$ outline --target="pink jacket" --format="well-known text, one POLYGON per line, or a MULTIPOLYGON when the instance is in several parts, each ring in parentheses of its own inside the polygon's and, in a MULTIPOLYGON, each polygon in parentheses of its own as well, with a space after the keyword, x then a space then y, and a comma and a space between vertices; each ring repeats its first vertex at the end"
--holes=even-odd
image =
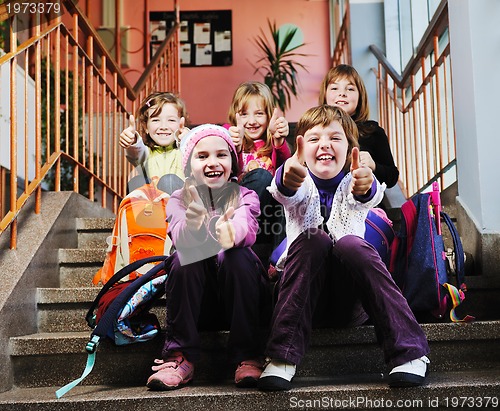
MULTIPOLYGON (((186 212, 187 208, 184 204, 183 197, 183 188, 174 192, 170 198, 166 207, 167 220, 169 223, 168 232, 178 253, 182 265, 197 261, 201 261, 217 254, 222 250, 219 244, 215 238, 214 227, 215 223, 222 213, 222 210, 209 210, 209 217, 199 231, 195 232, 188 229, 186 223, 186 212)), ((258 196, 254 191, 243 187, 239 187, 241 195, 239 205, 236 209, 232 221, 235 228, 235 247, 249 247, 253 245, 255 241, 258 228, 257 218, 260 213, 260 205, 258 196)))

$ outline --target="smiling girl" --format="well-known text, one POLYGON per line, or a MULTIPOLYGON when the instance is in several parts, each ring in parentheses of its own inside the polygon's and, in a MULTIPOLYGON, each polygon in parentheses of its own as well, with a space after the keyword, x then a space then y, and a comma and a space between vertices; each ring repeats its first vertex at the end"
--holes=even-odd
POLYGON ((147 382, 148 387, 155 390, 168 390, 177 388, 189 382, 193 377, 195 364, 200 358, 200 340, 198 328, 228 329, 230 333, 228 344, 229 357, 236 367, 234 380, 237 386, 244 387, 255 385, 262 371, 263 361, 258 333, 263 299, 266 295, 264 269, 258 258, 250 248, 255 241, 258 226, 256 218, 259 213, 259 200, 255 192, 240 186, 234 181, 238 173, 237 152, 228 132, 225 128, 210 123, 193 128, 181 141, 182 163, 187 178, 183 188, 173 193, 167 205, 168 232, 177 251, 166 261, 166 270, 169 274, 166 284, 167 318, 166 338, 161 360, 155 360, 154 373, 147 382))
POLYGON ((259 219, 259 234, 257 242, 272 242, 275 247, 280 243, 284 236, 284 222, 282 208, 272 197, 267 190, 277 168, 291 155, 289 147, 285 140, 289 132, 288 122, 279 112, 275 106, 271 92, 268 86, 263 83, 255 81, 249 81, 239 85, 234 94, 229 111, 229 132, 237 150, 240 169, 239 181, 242 186, 249 188, 256 192, 259 196, 261 208, 261 215, 259 219))
POLYGON ((277 264, 283 271, 279 281, 279 291, 272 319, 272 327, 266 349, 268 360, 257 386, 264 390, 289 390, 297 367, 301 363, 308 345, 313 324, 332 327, 359 326, 371 318, 383 350, 385 360, 392 368, 389 374, 389 386, 418 386, 424 383, 427 369, 429 348, 426 337, 375 248, 364 240, 365 220, 369 209, 381 201, 386 186, 375 179, 370 168, 360 162, 356 125, 343 109, 326 105, 309 109, 297 123, 297 150, 277 172, 270 189, 274 197, 284 205, 286 218, 287 248, 277 264))
MULTIPOLYGON (((126 156, 130 163, 137 167, 143 165, 148 178, 158 177, 160 180, 157 186, 170 194, 181 187, 185 176, 181 163, 181 155, 177 141, 189 130, 185 126, 187 115, 184 102, 174 94, 166 92, 155 92, 145 98, 138 111, 137 121, 132 114, 129 118, 129 126, 122 131, 119 141, 121 146, 126 149, 126 156)), ((139 175, 129 181, 129 187, 130 191, 144 184, 147 180, 143 175, 144 171, 141 167, 136 170, 139 175)))

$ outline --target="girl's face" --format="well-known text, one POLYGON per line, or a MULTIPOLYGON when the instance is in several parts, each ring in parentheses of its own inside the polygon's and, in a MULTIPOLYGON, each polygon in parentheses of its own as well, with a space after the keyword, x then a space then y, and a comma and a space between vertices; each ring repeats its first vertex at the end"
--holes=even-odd
POLYGON ((338 121, 334 121, 326 127, 319 125, 310 129, 305 133, 304 138, 303 157, 309 170, 317 177, 323 179, 330 179, 338 175, 342 170, 345 164, 349 147, 347 138, 341 125, 338 121))
POLYGON ((267 129, 269 119, 268 118, 263 99, 257 96, 251 96, 248 101, 245 110, 240 111, 240 117, 244 127, 246 136, 252 140, 261 139, 267 129))
POLYGON ((160 113, 156 116, 152 117, 151 115, 156 111, 156 107, 148 108, 148 118, 146 126, 147 132, 155 143, 160 146, 168 146, 173 144, 175 138, 174 135, 175 131, 179 128, 180 119, 178 115, 178 109, 174 104, 168 103, 162 106, 162 108, 160 113))
POLYGON ((341 108, 348 114, 352 116, 356 111, 359 99, 359 91, 355 85, 350 79, 342 78, 343 79, 338 79, 328 85, 326 93, 326 103, 329 105, 341 108))
POLYGON ((210 188, 214 189, 221 188, 229 180, 231 173, 232 160, 228 144, 221 137, 215 136, 207 136, 199 141, 194 148, 191 157, 190 163, 192 174, 198 185, 206 185, 210 188))

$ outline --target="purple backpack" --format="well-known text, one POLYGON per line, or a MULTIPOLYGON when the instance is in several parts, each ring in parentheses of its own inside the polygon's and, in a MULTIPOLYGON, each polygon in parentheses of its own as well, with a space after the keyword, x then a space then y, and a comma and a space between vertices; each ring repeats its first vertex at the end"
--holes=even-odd
POLYGON ((384 210, 377 208, 373 208, 369 210, 365 223, 365 233, 364 237, 367 242, 374 246, 380 255, 382 260, 388 268, 390 259, 391 247, 395 234, 392 221, 387 216, 384 210))

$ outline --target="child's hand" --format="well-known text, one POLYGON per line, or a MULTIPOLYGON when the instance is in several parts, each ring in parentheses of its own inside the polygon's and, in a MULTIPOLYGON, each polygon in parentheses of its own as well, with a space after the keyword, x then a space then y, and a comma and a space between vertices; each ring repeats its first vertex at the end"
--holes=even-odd
POLYGON ((179 145, 181 141, 187 134, 190 130, 188 127, 185 127, 185 117, 181 117, 179 123, 179 128, 175 131, 174 135, 175 139, 178 144, 179 145))
POLYGON ((304 141, 303 136, 298 135, 296 141, 297 148, 293 156, 286 160, 283 171, 283 183, 285 187, 294 191, 298 190, 304 181, 307 175, 307 169, 304 165, 303 154, 303 147, 304 141))
POLYGON ((198 231, 204 223, 206 217, 208 213, 203 203, 195 186, 190 186, 189 189, 192 199, 192 201, 190 202, 186 211, 186 225, 190 231, 198 231))
POLYGON ((369 152, 364 151, 360 151, 359 156, 360 163, 367 166, 374 172, 375 172, 376 166, 374 161, 369 152))
POLYGON ((279 147, 283 144, 285 137, 287 137, 289 133, 289 127, 288 122, 283 116, 279 116, 278 108, 274 108, 273 115, 269 123, 269 131, 273 139, 273 143, 275 147, 279 147))
POLYGON ((229 127, 228 131, 229 131, 231 137, 236 149, 238 153, 241 152, 242 148, 242 144, 244 135, 244 127, 243 122, 239 113, 236 113, 236 120, 237 124, 238 125, 229 127))
POLYGON ((360 155, 359 148, 355 147, 352 150, 352 157, 351 166, 350 170, 352 175, 351 188, 352 194, 357 195, 365 195, 370 189, 374 180, 373 172, 369 167, 360 163, 360 155))
POLYGON ((122 131, 119 138, 119 143, 123 148, 127 148, 131 145, 135 144, 137 141, 137 137, 138 133, 137 133, 135 124, 135 120, 133 115, 129 115, 129 126, 122 131))
POLYGON ((215 226, 217 238, 219 243, 224 250, 229 249, 233 247, 235 243, 235 229, 231 219, 234 215, 235 212, 234 207, 229 207, 227 211, 217 221, 215 226))

